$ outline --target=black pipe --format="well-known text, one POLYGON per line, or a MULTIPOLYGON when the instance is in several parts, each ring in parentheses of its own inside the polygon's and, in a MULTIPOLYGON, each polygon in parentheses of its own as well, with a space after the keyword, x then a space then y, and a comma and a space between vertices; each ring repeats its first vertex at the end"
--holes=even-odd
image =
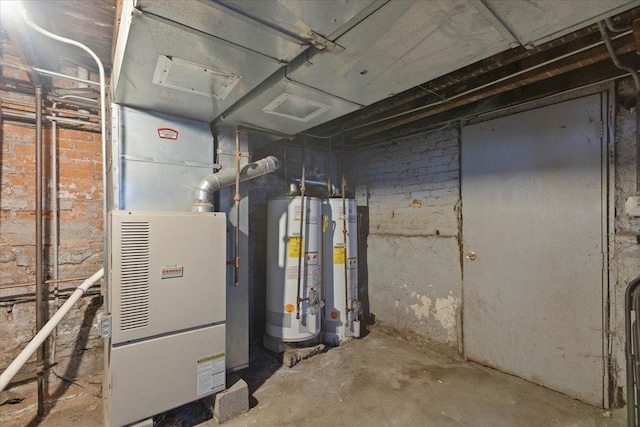
POLYGON ((605 23, 601 21, 598 25, 603 41, 615 66, 620 69, 629 72, 634 80, 636 97, 636 192, 640 192, 640 111, 637 110, 640 108, 640 77, 634 67, 625 65, 620 62, 607 31, 606 27, 608 27, 614 31, 621 31, 623 30, 614 27, 611 21, 605 23))
POLYGON ((638 409, 637 401, 640 396, 640 369, 638 355, 640 355, 640 342, 639 338, 640 334, 639 328, 640 324, 640 291, 636 291, 633 295, 636 321, 635 319, 635 326, 632 325, 632 346, 635 357, 632 376, 635 386, 634 410, 637 419, 637 407, 638 409))
MULTIPOLYGON (((36 100, 36 133, 35 156, 36 169, 35 186, 35 242, 36 294, 36 308, 35 318, 36 326, 36 332, 40 331, 44 325, 44 306, 43 295, 44 291, 43 274, 43 227, 42 220, 43 174, 43 163, 42 156, 43 152, 42 141, 42 86, 38 85, 35 90, 36 100)), ((38 416, 44 416, 44 373, 45 343, 37 349, 37 374, 38 416)))
POLYGON ((634 386, 634 374, 635 358, 633 353, 632 326, 631 312, 633 309, 633 295, 640 286, 640 276, 628 284, 625 293, 625 349, 627 398, 627 419, 629 427, 636 427, 636 402, 634 386))

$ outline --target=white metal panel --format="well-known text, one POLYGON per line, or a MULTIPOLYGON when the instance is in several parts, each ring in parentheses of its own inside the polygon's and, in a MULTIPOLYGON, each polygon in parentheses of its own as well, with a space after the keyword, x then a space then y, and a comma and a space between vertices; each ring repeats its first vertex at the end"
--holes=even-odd
POLYGON ((226 318, 226 216, 221 213, 112 211, 111 216, 111 249, 110 310, 113 317, 112 326, 112 341, 114 345, 200 326, 223 322, 226 318), (178 268, 183 271, 176 277, 162 277, 167 268, 178 268), (135 322, 135 327, 131 327, 131 322, 135 322))
POLYGON ((329 37, 352 19, 356 18, 358 14, 377 4, 381 0, 262 0, 258 1, 252 0, 230 0, 229 3, 253 15, 264 19, 300 36, 307 36, 310 30, 325 37, 329 37))
POLYGON ((288 71, 288 76, 294 80, 363 105, 370 104, 485 58, 509 48, 509 43, 500 34, 480 13, 465 0, 433 0, 429 1, 405 1, 388 3, 344 35, 336 40, 346 50, 324 52, 311 58, 308 65, 288 71))
POLYGON ((113 135, 115 145, 113 162, 119 170, 116 176, 117 189, 114 193, 118 209, 190 211, 196 187, 202 178, 214 171, 214 144, 209 124, 147 111, 142 111, 113 104, 115 129, 113 135), (175 139, 161 137, 162 132, 175 131, 175 139))
MULTIPOLYGON (((212 1, 182 0, 166 0, 162 1, 144 0, 139 0, 135 6, 144 12, 155 14, 172 20, 244 47, 287 62, 292 59, 309 46, 303 41, 290 37, 237 14, 231 13, 229 9, 212 1)), ((272 9, 275 4, 271 4, 272 9)))
POLYGON ((603 403, 602 269, 603 265, 602 229, 601 96, 597 94, 586 97, 465 127, 462 142, 462 189, 464 254, 475 253, 475 260, 464 259, 464 349, 468 357, 559 391, 597 406, 603 403))
MULTIPOLYGON (((114 57, 114 72, 117 76, 114 80, 114 102, 134 107, 158 111, 202 121, 209 122, 260 83, 281 66, 279 62, 260 53, 243 48, 221 39, 191 30, 173 22, 163 20, 152 15, 145 15, 133 8, 128 17, 124 17, 119 30, 117 49, 119 53, 114 57), (223 100, 170 88, 152 83, 160 55, 176 58, 238 75, 241 79, 223 100)), ((210 77, 203 74, 202 78, 206 79, 210 77)))
POLYGON ((106 396, 105 417, 105 426, 121 426, 133 423, 223 390, 225 386, 224 363, 220 358, 224 359, 225 345, 225 325, 217 325, 112 348, 108 357, 104 391, 106 396), (210 388, 206 391, 203 382, 207 380, 207 375, 212 381, 210 388), (207 357, 214 359, 211 366, 204 366, 207 357), (203 368, 211 368, 213 372, 203 372, 203 368))
POLYGON ((248 101, 238 108, 234 107, 232 111, 225 118, 223 122, 226 126, 236 126, 240 124, 248 124, 266 129, 275 130, 287 134, 295 134, 356 110, 361 107, 357 104, 333 97, 312 88, 301 85, 291 81, 285 76, 284 70, 280 70, 260 86, 250 95, 248 101), (293 97, 307 99, 314 103, 330 107, 321 109, 320 113, 304 121, 297 118, 292 118, 267 112, 265 108, 273 103, 284 94, 288 94, 293 97))
POLYGON ((635 0, 508 0, 485 0, 488 7, 492 10, 523 45, 531 44, 536 45, 560 37, 578 29, 583 28, 607 17, 611 16, 640 5, 640 1, 635 0))

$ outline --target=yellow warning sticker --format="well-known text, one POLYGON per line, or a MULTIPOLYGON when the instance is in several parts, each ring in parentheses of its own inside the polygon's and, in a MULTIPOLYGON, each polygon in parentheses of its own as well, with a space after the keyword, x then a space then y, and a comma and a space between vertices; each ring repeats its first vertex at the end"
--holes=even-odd
POLYGON ((333 251, 333 258, 334 264, 343 264, 345 263, 346 255, 346 248, 343 246, 334 246, 333 251))
POLYGON ((202 357, 198 358, 197 363, 201 364, 213 361, 213 360, 221 358, 225 356, 225 352, 219 352, 217 353, 212 354, 202 357))
POLYGON ((300 255, 300 247, 303 246, 302 254, 304 254, 304 237, 298 236, 289 236, 288 243, 288 256, 294 258, 298 258, 300 255))

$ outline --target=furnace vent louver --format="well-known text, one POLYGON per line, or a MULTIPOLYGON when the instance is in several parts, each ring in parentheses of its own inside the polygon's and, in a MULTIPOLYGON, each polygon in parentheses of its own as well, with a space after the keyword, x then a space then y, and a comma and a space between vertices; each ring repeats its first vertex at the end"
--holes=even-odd
POLYGON ((121 317, 120 329, 124 331, 149 326, 150 290, 150 226, 148 222, 123 222, 121 230, 121 299, 120 303, 121 317))
POLYGON ((152 83, 162 86, 204 96, 210 97, 221 100, 224 100, 241 79, 241 77, 232 73, 210 66, 198 64, 177 58, 163 55, 159 55, 152 83))
POLYGON ((263 109, 264 113, 276 115, 298 121, 306 122, 318 116, 331 108, 331 106, 302 97, 287 93, 283 93, 265 107, 263 109))

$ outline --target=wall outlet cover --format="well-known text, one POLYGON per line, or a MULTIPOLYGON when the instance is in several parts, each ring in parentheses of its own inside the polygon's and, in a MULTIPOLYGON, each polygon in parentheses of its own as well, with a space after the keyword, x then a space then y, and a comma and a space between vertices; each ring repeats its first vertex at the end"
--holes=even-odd
POLYGON ((634 217, 640 217, 640 196, 632 196, 628 197, 625 204, 625 208, 627 215, 634 217))

